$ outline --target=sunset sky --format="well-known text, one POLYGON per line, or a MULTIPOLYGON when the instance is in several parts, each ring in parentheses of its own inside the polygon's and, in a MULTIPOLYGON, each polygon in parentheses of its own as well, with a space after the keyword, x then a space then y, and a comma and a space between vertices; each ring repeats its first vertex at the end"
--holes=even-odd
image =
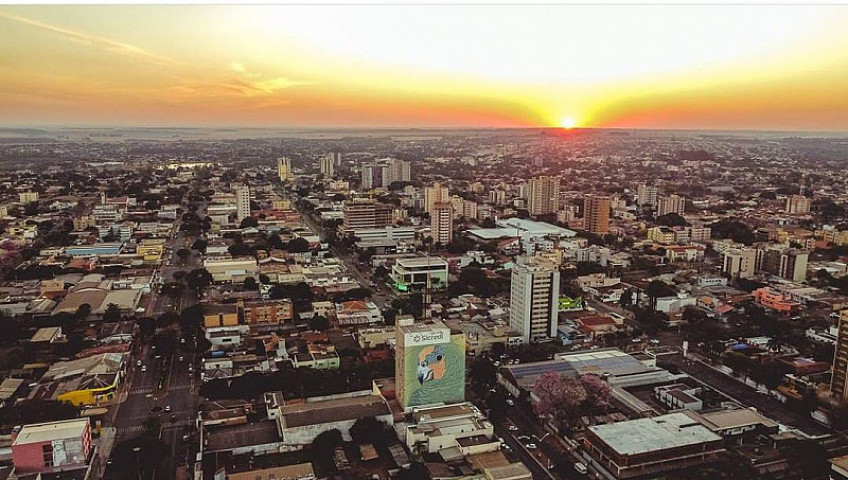
POLYGON ((848 131, 848 6, 578 6, 437 5, 307 6, 140 6, 95 5, 91 6, 0 6, 0 125, 176 125, 276 127, 484 127, 559 126, 571 121, 578 127, 678 128, 848 131))

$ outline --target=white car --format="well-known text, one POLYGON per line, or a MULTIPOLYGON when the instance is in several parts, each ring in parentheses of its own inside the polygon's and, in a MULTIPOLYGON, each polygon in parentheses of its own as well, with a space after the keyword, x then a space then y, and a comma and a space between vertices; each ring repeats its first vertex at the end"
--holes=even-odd
POLYGON ((518 431, 519 430, 517 426, 513 425, 509 425, 508 430, 512 432, 518 431))
POLYGON ((534 443, 529 443, 525 445, 526 448, 532 450, 537 448, 537 445, 534 443))
POLYGON ((581 474, 587 474, 588 470, 586 465, 582 462, 578 462, 574 464, 574 469, 581 474))
POLYGON ((506 401, 507 405, 512 406, 514 406, 514 401, 511 399, 507 399, 506 401))

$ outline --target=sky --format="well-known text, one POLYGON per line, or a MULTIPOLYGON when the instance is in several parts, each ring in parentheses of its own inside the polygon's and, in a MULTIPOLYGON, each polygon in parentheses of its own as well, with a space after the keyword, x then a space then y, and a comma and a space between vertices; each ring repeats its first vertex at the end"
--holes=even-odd
POLYGON ((848 131, 848 13, 848 6, 738 5, 523 5, 267 5, 263 6, 191 5, 0 6, 0 125, 104 125, 292 127, 581 127, 848 131))

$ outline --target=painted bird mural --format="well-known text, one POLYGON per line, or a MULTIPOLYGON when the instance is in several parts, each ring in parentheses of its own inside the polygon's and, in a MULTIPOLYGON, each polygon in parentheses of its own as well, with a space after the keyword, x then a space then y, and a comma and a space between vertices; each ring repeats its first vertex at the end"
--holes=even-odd
POLYGON ((419 382, 422 384, 428 381, 441 379, 444 375, 446 371, 446 363, 444 354, 440 345, 428 346, 422 349, 418 356, 418 365, 417 370, 419 382))

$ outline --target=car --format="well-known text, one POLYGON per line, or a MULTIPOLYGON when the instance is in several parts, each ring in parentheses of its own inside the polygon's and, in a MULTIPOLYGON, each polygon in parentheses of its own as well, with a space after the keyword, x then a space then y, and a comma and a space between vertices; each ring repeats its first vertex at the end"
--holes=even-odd
POLYGON ((511 399, 507 399, 506 401, 507 405, 512 406, 514 406, 514 401, 511 399))
POLYGON ((171 410, 171 409, 170 405, 166 405, 164 409, 166 412, 170 412, 171 410))
POLYGON ((137 360, 136 365, 137 367, 141 367, 142 366, 142 362, 141 360, 137 360))
POLYGON ((179 362, 183 362, 184 360, 184 356, 180 356, 179 358, 179 362))
POLYGON ((661 342, 657 339, 651 339, 649 343, 652 345, 659 345, 660 343, 661 342))
POLYGON ((170 420, 171 422, 175 422, 177 420, 177 416, 175 415, 171 415, 170 420))
POLYGON ((519 440, 524 441, 529 441, 531 437, 527 435, 522 435, 515 437, 519 440))
POLYGON ((146 366, 142 366, 141 368, 141 372, 145 372, 147 371, 147 367, 146 366))
POLYGON ((588 470, 586 465, 582 462, 578 462, 574 464, 574 469, 581 474, 587 474, 588 470))
POLYGON ((526 448, 532 450, 537 449, 537 445, 534 443, 529 443, 525 445, 526 448))
POLYGON ((520 430, 514 425, 509 425, 508 428, 509 431, 514 432, 520 430))

